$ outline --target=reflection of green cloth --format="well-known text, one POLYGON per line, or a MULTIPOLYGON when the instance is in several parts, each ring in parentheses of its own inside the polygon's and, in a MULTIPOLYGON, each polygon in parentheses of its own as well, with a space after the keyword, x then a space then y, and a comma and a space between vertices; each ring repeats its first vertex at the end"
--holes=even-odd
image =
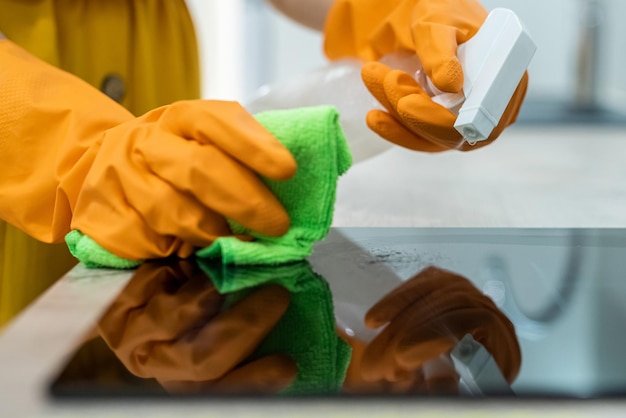
POLYGON ((252 235, 258 239, 253 242, 244 242, 232 237, 219 238, 210 246, 197 252, 198 257, 220 257, 225 264, 274 264, 302 260, 310 255, 313 244, 326 236, 331 225, 338 177, 351 166, 351 155, 338 121, 339 114, 334 107, 327 106, 314 107, 266 112, 256 115, 257 120, 284 144, 292 153, 298 164, 297 173, 291 180, 285 181, 264 180, 284 206, 291 219, 291 227, 285 235, 277 238, 267 237, 246 229, 239 225, 231 223, 231 228, 235 233, 252 235))
POLYGON ((291 301, 287 311, 252 357, 257 358, 271 354, 282 353, 288 355, 296 362, 298 369, 296 380, 282 393, 286 395, 332 395, 339 391, 344 381, 352 350, 336 333, 332 296, 327 282, 312 271, 308 263, 304 261, 276 266, 242 266, 226 265, 199 259, 199 265, 211 278, 220 293, 231 293, 229 303, 233 303, 243 297, 259 284, 275 283, 283 286, 291 292, 291 301))

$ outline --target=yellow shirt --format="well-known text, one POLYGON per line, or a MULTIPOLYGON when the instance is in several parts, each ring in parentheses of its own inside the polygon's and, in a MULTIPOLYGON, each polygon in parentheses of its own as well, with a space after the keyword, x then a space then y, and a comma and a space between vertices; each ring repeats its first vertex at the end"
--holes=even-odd
MULTIPOLYGON (((9 39, 40 58, 80 77, 118 101, 136 115, 177 100, 198 98, 200 93, 198 53, 193 23, 183 0, 0 0, 0 31, 9 39)), ((76 263, 63 245, 51 245, 40 243, 0 220, 0 327, 9 320, 76 263)))

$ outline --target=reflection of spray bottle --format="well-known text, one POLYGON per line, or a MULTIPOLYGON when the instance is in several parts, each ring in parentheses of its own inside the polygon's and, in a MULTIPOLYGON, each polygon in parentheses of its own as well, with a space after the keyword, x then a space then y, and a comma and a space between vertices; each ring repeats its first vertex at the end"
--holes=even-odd
MULTIPOLYGON (((455 127, 469 144, 486 139, 498 123, 504 111, 529 64, 536 49, 535 44, 518 18, 511 10, 499 8, 491 12, 481 28, 471 40, 459 46, 458 55, 464 70, 464 85, 462 93, 452 94, 439 91, 425 75, 419 60, 416 55, 394 54, 384 57, 380 61, 393 68, 399 69, 415 75, 417 81, 431 96, 435 102, 447 108, 457 116, 455 127)), ((355 163, 376 155, 390 148, 391 144, 381 139, 365 125, 365 116, 369 109, 383 108, 370 94, 363 84, 360 74, 362 62, 355 60, 338 60, 324 67, 273 86, 262 87, 246 106, 251 113, 269 110, 328 104, 333 105, 339 110, 341 123, 352 152, 355 163)))

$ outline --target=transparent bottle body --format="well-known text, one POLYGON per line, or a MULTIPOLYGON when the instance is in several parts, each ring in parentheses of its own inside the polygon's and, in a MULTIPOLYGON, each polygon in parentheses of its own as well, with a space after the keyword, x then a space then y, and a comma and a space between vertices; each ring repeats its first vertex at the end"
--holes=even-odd
MULTIPOLYGON (((364 62, 354 59, 344 59, 335 61, 313 71, 293 77, 276 84, 260 88, 244 106, 252 113, 280 109, 322 105, 333 105, 339 110, 340 122, 353 156, 353 162, 357 163, 385 152, 394 146, 367 127, 366 116, 371 109, 383 109, 382 105, 369 93, 361 78, 361 68, 364 62)), ((384 57, 381 61, 392 68, 403 70, 410 74, 420 73, 421 67, 419 60, 415 55, 395 54, 384 57)))

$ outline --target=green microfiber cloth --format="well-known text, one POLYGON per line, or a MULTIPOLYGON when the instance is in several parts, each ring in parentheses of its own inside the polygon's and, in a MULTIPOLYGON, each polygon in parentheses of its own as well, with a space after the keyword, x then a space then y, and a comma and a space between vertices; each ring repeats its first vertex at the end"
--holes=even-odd
POLYGON ((311 107, 267 112, 256 115, 257 120, 283 144, 290 150, 298 164, 297 173, 291 180, 285 181, 264 180, 284 206, 291 219, 291 226, 288 232, 280 237, 267 237, 249 230, 233 222, 229 225, 236 234, 247 234, 255 237, 257 241, 245 242, 233 237, 219 238, 210 246, 197 252, 197 257, 221 258, 224 264, 274 264, 302 260, 310 255, 314 243, 326 236, 331 225, 338 177, 347 171, 352 162, 348 146, 338 121, 339 115, 336 109, 331 106, 311 107))
MULTIPOLYGON (((332 219, 337 180, 350 166, 352 162, 348 146, 338 121, 339 115, 333 106, 312 107, 264 112, 255 116, 260 123, 273 134, 292 152, 298 164, 297 174, 288 181, 263 180, 282 203, 290 216, 291 228, 284 236, 278 238, 266 237, 248 230, 231 221, 230 226, 234 233, 246 233, 257 238, 256 242, 244 242, 232 237, 219 238, 212 245, 197 252, 198 257, 221 257, 225 264, 274 264, 305 259, 310 253, 314 242, 323 238, 328 232, 332 219)), ((88 267, 132 268, 142 263, 117 257, 103 248, 90 238, 78 231, 71 231, 65 239, 72 254, 88 267)))
POLYGON ((106 250, 89 237, 74 229, 65 236, 65 240, 71 254, 78 259, 88 268, 99 268, 103 267, 107 268, 126 269, 136 268, 143 261, 135 261, 122 258, 115 255, 106 250))
POLYGON ((198 264, 209 276, 220 293, 229 293, 228 303, 232 304, 246 295, 259 283, 274 283, 279 284, 291 291, 291 299, 289 307, 284 315, 253 355, 253 359, 271 354, 282 353, 290 356, 297 363, 298 373, 294 382, 280 394, 285 395, 330 395, 337 394, 342 386, 351 357, 351 347, 336 334, 332 296, 328 284, 323 278, 313 272, 309 264, 303 261, 275 266, 248 266, 226 265, 217 260, 198 259, 198 264))

